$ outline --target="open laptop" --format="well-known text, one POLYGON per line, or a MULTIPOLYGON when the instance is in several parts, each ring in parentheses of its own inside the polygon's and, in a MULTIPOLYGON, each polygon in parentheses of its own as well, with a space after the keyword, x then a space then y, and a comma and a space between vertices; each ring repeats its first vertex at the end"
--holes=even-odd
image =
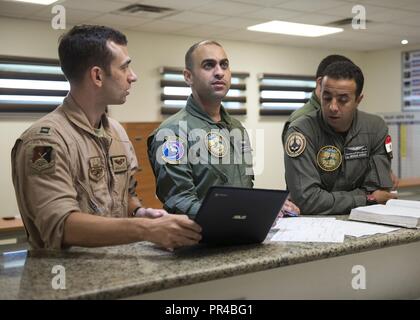
POLYGON ((288 191, 277 190, 214 186, 209 189, 209 190, 197 214, 195 220, 202 228, 202 238, 201 243, 216 245, 224 245, 243 244, 260 243, 265 239, 288 195, 288 191))

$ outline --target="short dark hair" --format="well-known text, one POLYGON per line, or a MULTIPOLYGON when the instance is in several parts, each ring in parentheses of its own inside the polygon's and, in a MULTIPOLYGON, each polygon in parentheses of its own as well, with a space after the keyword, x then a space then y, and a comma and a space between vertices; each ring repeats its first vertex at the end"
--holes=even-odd
POLYGON ((185 68, 189 70, 192 70, 193 66, 192 57, 193 52, 200 46, 203 45, 207 45, 212 44, 217 46, 222 47, 219 43, 213 40, 203 40, 192 45, 188 50, 185 55, 185 68))
POLYGON ((104 69, 106 73, 110 74, 110 65, 113 58, 112 53, 107 46, 107 41, 112 41, 119 45, 127 45, 127 39, 124 34, 114 29, 105 26, 89 25, 79 25, 74 27, 66 33, 60 37, 58 50, 61 68, 67 79, 71 82, 81 80, 88 69, 93 66, 98 66, 104 69))
POLYGON ((324 75, 325 70, 330 64, 341 61, 345 61, 353 63, 350 59, 344 56, 336 54, 334 54, 326 57, 321 61, 317 69, 316 74, 316 79, 320 78, 318 77, 323 77, 324 75))
POLYGON ((363 74, 361 70, 358 66, 351 62, 345 61, 341 61, 330 64, 325 70, 324 73, 324 77, 326 76, 333 79, 340 80, 340 79, 355 80, 356 86, 356 98, 359 97, 363 89, 364 82, 364 78, 363 74))

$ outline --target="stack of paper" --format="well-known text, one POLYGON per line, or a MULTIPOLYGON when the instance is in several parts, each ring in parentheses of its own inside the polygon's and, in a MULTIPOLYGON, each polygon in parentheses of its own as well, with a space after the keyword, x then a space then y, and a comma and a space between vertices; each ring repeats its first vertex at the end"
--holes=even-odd
POLYGON ((345 235, 358 237, 380 233, 385 233, 397 230, 399 228, 394 228, 364 223, 337 220, 334 218, 313 218, 300 217, 294 218, 279 219, 273 229, 277 229, 277 232, 272 236, 271 241, 282 241, 305 242, 327 242, 338 243, 343 242, 345 235))

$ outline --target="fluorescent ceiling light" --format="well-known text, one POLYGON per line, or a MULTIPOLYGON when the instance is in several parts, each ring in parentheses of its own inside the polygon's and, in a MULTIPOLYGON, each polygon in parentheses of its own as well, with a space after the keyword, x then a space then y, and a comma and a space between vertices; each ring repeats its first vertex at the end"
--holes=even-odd
POLYGON ((329 27, 314 25, 305 24, 280 21, 274 20, 269 22, 256 25, 248 27, 247 29, 253 31, 254 31, 285 34, 290 35, 312 37, 317 37, 340 32, 344 30, 341 28, 329 27))
POLYGON ((12 1, 19 2, 23 2, 35 4, 45 5, 49 5, 57 1, 58 0, 14 0, 12 1))

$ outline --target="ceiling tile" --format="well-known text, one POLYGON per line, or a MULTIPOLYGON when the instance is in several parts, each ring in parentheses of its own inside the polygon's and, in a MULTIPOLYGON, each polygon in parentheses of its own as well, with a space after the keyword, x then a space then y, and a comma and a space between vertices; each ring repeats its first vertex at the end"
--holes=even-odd
POLYGON ((249 13, 248 12, 247 17, 257 18, 269 20, 289 20, 294 17, 302 14, 302 12, 298 11, 274 8, 264 8, 253 12, 249 13))
MULTIPOLYGON (((71 8, 67 8, 65 12, 66 12, 66 23, 74 24, 85 23, 90 23, 90 22, 93 18, 97 17, 102 14, 101 13, 92 11, 72 9, 71 8)), ((30 16, 29 18, 38 18, 42 19, 49 20, 55 15, 51 13, 52 6, 48 6, 48 7, 30 16)))
POLYGON ((23 17, 40 11, 45 7, 41 5, 38 5, 26 3, 25 4, 16 2, 6 1, 2 0, 1 2, 0 0, 0 16, 17 17, 23 17))
POLYGON ((234 2, 247 4, 251 4, 255 5, 271 7, 274 6, 290 1, 291 0, 230 0, 228 1, 234 2))
POLYGON ((310 0, 293 0, 288 2, 280 4, 281 5, 276 6, 276 7, 294 10, 306 12, 310 12, 330 9, 331 8, 340 6, 344 5, 342 1, 334 0, 316 0, 318 1, 310 0))
POLYGON ((198 23, 199 23, 203 24, 212 22, 226 18, 224 17, 226 16, 215 15, 186 11, 180 13, 163 18, 163 20, 167 20, 179 22, 198 23))
POLYGON ((236 31, 228 32, 223 32, 225 33, 219 35, 220 38, 234 40, 248 41, 252 41, 258 39, 260 39, 266 36, 266 34, 259 32, 252 31, 246 30, 234 30, 236 31))
POLYGON ((209 23, 211 25, 217 26, 220 27, 230 27, 238 29, 245 29, 249 26, 250 26, 264 22, 263 20, 251 19, 247 19, 232 17, 226 17, 225 19, 219 20, 218 21, 209 23))
POLYGON ((118 1, 125 2, 129 4, 137 3, 146 5, 162 7, 171 8, 177 10, 187 10, 210 2, 213 0, 136 0, 115 0, 118 1))
MULTIPOLYGON (((203 25, 202 26, 198 26, 191 28, 189 28, 174 32, 176 34, 180 34, 190 36, 198 37, 203 39, 210 38, 215 38, 216 35, 221 33, 222 31, 219 29, 211 26, 203 25)), ((226 32, 232 31, 236 30, 233 28, 225 28, 226 32)))
POLYGON ((340 20, 342 18, 338 16, 321 15, 323 14, 313 13, 308 13, 310 14, 305 14, 294 17, 289 20, 290 21, 299 23, 310 24, 321 25, 328 24, 334 21, 340 20))
POLYGON ((126 6, 128 4, 124 3, 115 1, 105 0, 66 0, 63 4, 65 8, 69 8, 83 10, 87 10, 99 12, 104 13, 109 13, 119 9, 126 6))
POLYGON ((153 21, 137 26, 129 28, 129 29, 134 30, 150 32, 168 32, 168 33, 177 31, 183 29, 189 28, 193 26, 193 24, 178 22, 171 21, 157 20, 153 20, 153 21))
MULTIPOLYGON (((420 25, 420 19, 419 14, 418 14, 414 16, 401 19, 396 19, 392 21, 393 23, 403 25, 419 27, 420 25)), ((418 33, 418 30, 417 31, 418 33)))
MULTIPOLYGON (((418 0, 397 0, 399 1, 393 0, 365 0, 366 3, 383 7, 392 8, 399 8, 401 9, 411 5, 415 5, 418 4, 418 0)), ((358 0, 354 0, 355 3, 358 0)))
POLYGON ((216 0, 206 4, 192 9, 192 11, 199 12, 215 14, 219 14, 231 16, 238 16, 261 9, 263 7, 253 5, 238 3, 231 2, 227 1, 216 0))
POLYGON ((391 9, 384 9, 383 11, 377 12, 371 12, 367 14, 368 20, 379 22, 393 21, 394 20, 416 16, 418 17, 418 14, 412 11, 401 10, 391 9))
POLYGON ((90 21, 91 23, 104 25, 108 25, 114 27, 122 28, 126 28, 140 25, 152 21, 149 19, 140 18, 136 17, 130 17, 122 15, 112 14, 106 14, 95 18, 90 21))

